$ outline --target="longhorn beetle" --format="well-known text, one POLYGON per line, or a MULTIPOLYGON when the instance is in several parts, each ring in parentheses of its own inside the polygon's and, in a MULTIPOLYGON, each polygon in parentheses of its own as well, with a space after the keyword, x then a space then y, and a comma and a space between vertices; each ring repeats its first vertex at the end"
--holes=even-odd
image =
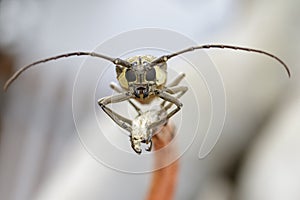
POLYGON ((187 87, 178 85, 184 76, 184 74, 180 74, 173 82, 166 86, 167 74, 167 61, 172 58, 185 53, 197 50, 204 49, 218 48, 219 49, 228 49, 252 52, 268 56, 278 61, 285 69, 290 78, 290 71, 288 67, 281 59, 274 55, 265 51, 257 49, 236 46, 216 44, 208 44, 206 45, 196 46, 181 50, 177 52, 161 56, 157 58, 150 55, 135 56, 124 60, 119 58, 114 58, 93 52, 75 52, 58 55, 37 61, 21 68, 16 72, 12 76, 4 85, 5 92, 10 85, 10 84, 20 76, 27 69, 38 64, 66 57, 77 56, 90 56, 100 58, 111 62, 115 65, 117 77, 117 79, 121 87, 120 89, 114 84, 110 86, 119 93, 108 97, 101 98, 98 102, 99 105, 108 116, 117 124, 124 129, 130 132, 130 138, 131 144, 135 152, 141 153, 141 142, 150 145, 146 150, 151 150, 151 140, 153 133, 159 125, 165 124, 170 118, 180 110, 183 105, 178 99, 187 91, 187 87), (140 115, 133 121, 118 114, 108 107, 108 104, 121 102, 124 101, 128 101, 136 110, 140 115), (135 100, 143 104, 149 104, 156 97, 160 98, 164 100, 161 104, 161 108, 162 112, 156 111, 159 116, 158 118, 153 118, 153 114, 155 111, 142 112, 135 104, 132 100, 135 100), (144 129, 137 132, 138 128, 135 122, 140 120, 146 122, 144 129), (173 105, 177 107, 167 113, 165 112, 173 105), (167 101, 169 104, 165 105, 167 101))

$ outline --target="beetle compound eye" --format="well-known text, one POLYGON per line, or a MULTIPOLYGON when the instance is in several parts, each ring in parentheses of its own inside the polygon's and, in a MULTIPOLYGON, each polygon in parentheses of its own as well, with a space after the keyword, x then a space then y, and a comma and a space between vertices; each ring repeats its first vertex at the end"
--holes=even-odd
POLYGON ((132 82, 136 81, 136 76, 133 70, 127 70, 125 75, 128 82, 132 82))
POLYGON ((150 70, 146 72, 146 80, 149 81, 155 81, 156 76, 156 72, 154 68, 151 68, 150 70))

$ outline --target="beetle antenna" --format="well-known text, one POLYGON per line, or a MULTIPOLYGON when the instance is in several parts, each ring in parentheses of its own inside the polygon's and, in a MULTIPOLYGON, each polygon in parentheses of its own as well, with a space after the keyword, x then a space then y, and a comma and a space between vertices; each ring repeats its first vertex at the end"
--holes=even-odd
POLYGON ((188 48, 171 54, 162 56, 152 62, 155 63, 165 62, 169 59, 175 56, 177 56, 184 53, 196 50, 203 49, 217 48, 222 49, 228 49, 244 51, 253 52, 266 55, 278 61, 285 69, 289 77, 291 76, 290 70, 289 69, 287 65, 281 59, 274 55, 265 51, 257 49, 243 47, 227 45, 217 44, 208 44, 204 45, 198 46, 188 48))
POLYGON ((130 63, 126 61, 119 58, 112 58, 105 55, 100 54, 93 52, 71 52, 73 53, 68 53, 55 56, 40 60, 32 63, 21 68, 12 75, 6 82, 3 88, 5 92, 11 84, 26 70, 36 65, 50 61, 59 59, 67 57, 78 56, 89 56, 101 58, 109 61, 112 62, 117 65, 121 65, 125 67, 130 67, 131 65, 130 63))

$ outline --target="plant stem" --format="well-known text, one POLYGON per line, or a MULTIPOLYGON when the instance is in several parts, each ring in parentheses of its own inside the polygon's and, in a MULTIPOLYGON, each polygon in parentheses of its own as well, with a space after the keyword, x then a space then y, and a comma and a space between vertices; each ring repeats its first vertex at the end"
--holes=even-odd
MULTIPOLYGON (((171 164, 165 167, 161 168, 157 170, 152 173, 152 179, 146 200, 172 200, 175 194, 177 182, 178 173, 179 169, 179 161, 177 160, 171 164)), ((159 150, 169 144, 173 137, 174 133, 174 128, 169 124, 162 128, 160 133, 156 134, 153 138, 153 143, 155 151, 159 150)), ((155 166, 161 166, 162 162, 166 160, 170 154, 170 153, 174 153, 176 149, 172 147, 166 151, 163 151, 163 153, 156 153, 154 160, 155 166)))

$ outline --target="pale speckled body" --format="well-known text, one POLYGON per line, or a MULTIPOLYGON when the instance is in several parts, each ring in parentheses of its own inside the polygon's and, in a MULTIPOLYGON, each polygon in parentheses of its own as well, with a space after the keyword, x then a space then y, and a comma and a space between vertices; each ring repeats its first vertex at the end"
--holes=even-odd
POLYGON ((167 121, 166 117, 167 115, 166 111, 163 109, 159 109, 161 110, 149 110, 136 117, 132 122, 132 124, 131 141, 132 145, 137 152, 141 151, 141 143, 145 143, 148 144, 151 140, 152 136, 157 132, 159 131, 159 130, 167 121), (154 123, 161 121, 161 123, 156 124, 154 123), (149 126, 152 125, 155 124, 155 126, 149 126), (162 121, 161 120, 161 119, 166 119, 162 121))

